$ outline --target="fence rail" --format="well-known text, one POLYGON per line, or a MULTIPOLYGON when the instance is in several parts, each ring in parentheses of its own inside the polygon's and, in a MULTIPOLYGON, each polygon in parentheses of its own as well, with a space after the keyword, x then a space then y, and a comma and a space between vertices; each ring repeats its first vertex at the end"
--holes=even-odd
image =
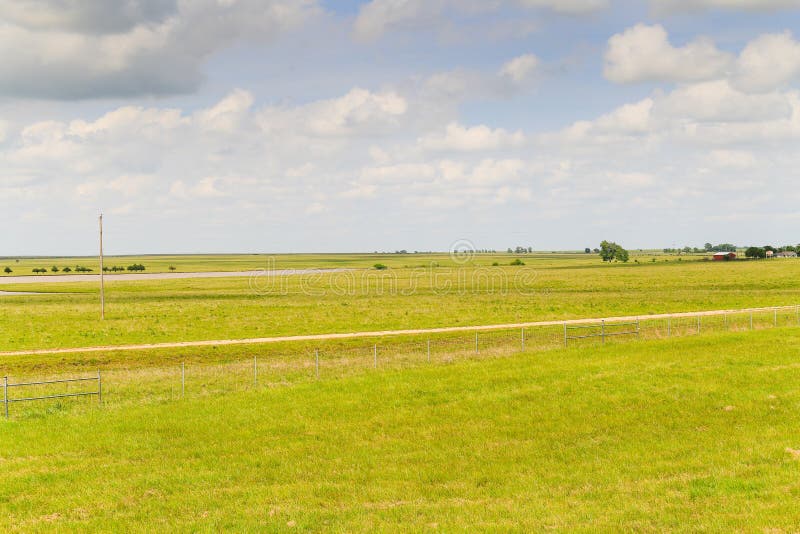
MULTIPOLYGON (((591 344, 623 343, 627 339, 667 339, 713 332, 744 332, 781 326, 800 326, 800 306, 793 306, 609 319, 553 321, 542 323, 496 327, 481 326, 455 331, 413 333, 387 336, 377 341, 351 338, 316 341, 281 352, 262 349, 248 358, 224 363, 176 362, 168 367, 107 368, 91 377, 38 380, 3 380, 3 402, 7 418, 10 404, 32 401, 59 400, 70 397, 98 397, 98 404, 136 402, 146 399, 172 400, 189 396, 220 394, 227 391, 278 386, 330 376, 344 376, 377 370, 448 362, 458 358, 479 358, 539 351, 591 344), (90 384, 96 380, 97 389, 70 391, 71 384, 90 384), (10 392, 19 392, 18 396, 10 397, 10 392)), ((35 412, 40 405, 32 404, 21 413, 35 412)))
POLYGON ((9 383, 8 376, 4 377, 3 387, 4 391, 4 407, 5 417, 9 418, 9 405, 13 403, 53 399, 76 397, 97 396, 99 403, 102 403, 102 380, 101 373, 98 369, 96 377, 89 377, 25 382, 9 383), (85 383, 83 382, 97 382, 97 391, 86 391, 67 393, 56 393, 45 395, 22 397, 17 397, 13 398, 9 397, 9 389, 12 388, 42 386, 47 386, 58 384, 85 383))

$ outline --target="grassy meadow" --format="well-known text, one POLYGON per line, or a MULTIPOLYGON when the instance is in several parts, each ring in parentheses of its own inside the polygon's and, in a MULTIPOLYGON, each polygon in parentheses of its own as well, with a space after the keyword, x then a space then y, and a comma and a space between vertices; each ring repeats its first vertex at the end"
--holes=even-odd
POLYGON ((464 359, 246 391, 100 408, 89 402, 45 414, 0 421, 0 524, 5 532, 96 531, 413 531, 496 530, 526 532, 553 529, 573 531, 794 531, 800 519, 796 502, 800 489, 800 438, 795 415, 800 405, 800 328, 780 328, 749 333, 709 334, 686 338, 519 354, 509 357, 464 359))
MULTIPOLYGON (((0 285, 0 291, 42 291, 41 295, 0 296, 0 329, 3 333, 0 351, 29 349, 203 340, 472 325, 795 304, 800 302, 800 261, 788 260, 717 262, 639 255, 629 264, 604 264, 594 255, 543 254, 524 257, 525 266, 509 266, 512 255, 479 255, 466 265, 455 264, 445 255, 391 255, 376 260, 373 255, 324 257, 320 256, 277 258, 271 264, 277 267, 337 267, 350 269, 343 272, 274 277, 131 281, 109 281, 106 286, 107 320, 99 322, 97 283, 63 283, 0 285), (389 268, 379 272, 364 265, 383 261, 389 268)), ((203 264, 208 271, 220 268, 211 262, 203 264)), ((203 258, 191 259, 201 265, 203 258)))
MULTIPOLYGON (((554 529, 573 531, 793 531, 800 520, 795 501, 799 493, 800 439, 795 415, 800 404, 800 329, 795 311, 756 314, 752 333, 748 316, 706 318, 700 331, 693 319, 644 323, 640 340, 577 341, 564 350, 561 328, 529 329, 523 349, 518 331, 482 332, 477 353, 471 334, 433 336, 430 361, 426 356, 427 335, 383 339, 297 343, 2 357, 0 372, 16 381, 103 374, 104 404, 91 397, 11 404, 11 418, 0 420, 0 521, 5 532, 94 531, 414 531, 495 530, 524 532, 554 529), (380 344, 377 368, 372 343, 380 344), (314 351, 321 353, 318 379, 314 351), (179 368, 186 368, 185 392, 179 368)), ((443 255, 312 255, 279 257, 265 264, 263 256, 128 258, 158 272, 184 259, 180 269, 201 271, 337 267, 348 271, 277 277, 112 281, 107 284, 107 320, 98 321, 98 287, 88 282, 0 285, 0 291, 34 291, 36 295, 0 296, 0 351, 484 324, 800 304, 800 260, 714 263, 697 258, 635 254, 630 264, 603 264, 595 255, 541 254, 522 257, 525 265, 509 266, 514 255, 479 255, 462 265, 443 255)), ((12 391, 12 396, 91 390, 92 382, 12 391)))

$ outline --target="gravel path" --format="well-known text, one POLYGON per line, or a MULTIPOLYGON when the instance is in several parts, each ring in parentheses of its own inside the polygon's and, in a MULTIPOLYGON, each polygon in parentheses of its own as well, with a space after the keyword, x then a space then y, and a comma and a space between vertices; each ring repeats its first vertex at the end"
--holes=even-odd
MULTIPOLYGON (((287 269, 285 270, 267 270, 220 272, 188 272, 182 273, 178 272, 162 273, 132 273, 104 274, 105 281, 127 281, 150 280, 183 279, 245 277, 266 277, 341 272, 347 269, 287 269)), ((100 274, 76 274, 74 275, 43 275, 21 276, 0 276, 0 285, 37 283, 35 284, 52 283, 89 282, 99 283, 100 274)))
POLYGON ((501 330, 528 328, 533 327, 597 323, 603 320, 609 323, 686 317, 713 316, 728 314, 771 311, 776 310, 796 310, 798 306, 783 306, 781 307, 754 308, 731 310, 719 310, 665 314, 580 319, 563 321, 547 321, 507 324, 434 328, 327 334, 240 339, 216 340, 106 346, 29 350, 6 352, 0 352, 0 357, 32 355, 123 351, 212 346, 246 345, 298 341, 306 341, 363 338, 375 338, 400 335, 410 335, 501 330))

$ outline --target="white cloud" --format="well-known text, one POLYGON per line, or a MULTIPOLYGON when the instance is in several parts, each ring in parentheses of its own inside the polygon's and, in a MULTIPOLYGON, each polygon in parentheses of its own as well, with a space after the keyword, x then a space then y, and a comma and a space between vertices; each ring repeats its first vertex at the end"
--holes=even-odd
POLYGON ((525 135, 519 131, 511 133, 503 129, 492 129, 484 125, 465 127, 456 123, 450 123, 443 134, 432 134, 418 139, 418 144, 423 150, 444 151, 462 151, 467 152, 493 150, 497 150, 512 147, 519 147, 525 143, 525 135))
POLYGON ((84 2, 63 2, 52 0, 27 0, 19 2, 5 2, 0 13, 0 93, 21 97, 63 99, 181 93, 195 90, 203 79, 202 64, 209 55, 240 40, 268 40, 299 25, 320 12, 315 0, 247 0, 231 1, 204 0, 161 2, 153 0, 126 0, 122 5, 96 0, 84 2))
POLYGON ((800 43, 794 40, 789 31, 779 34, 768 34, 762 35, 747 44, 741 53, 737 62, 737 66, 733 81, 737 87, 750 92, 766 92, 780 87, 800 77, 800 43))
POLYGON ((531 78, 537 70, 540 64, 539 59, 533 54, 527 54, 516 57, 504 64, 501 70, 501 75, 506 77, 518 84, 523 83, 531 78))
POLYGON ((737 91, 725 79, 680 87, 659 101, 656 111, 665 118, 678 119, 690 119, 701 122, 710 121, 718 122, 765 121, 790 117, 792 113, 792 106, 786 95, 775 93, 760 95, 752 95, 737 91))
POLYGON ((508 8, 529 9, 544 9, 568 15, 583 15, 608 7, 608 0, 371 0, 368 4, 362 5, 354 24, 354 32, 357 38, 364 40, 375 40, 388 31, 399 29, 415 29, 423 27, 440 27, 447 14, 452 12, 464 15, 479 15, 508 8))
POLYGON ((669 42, 666 30, 660 25, 648 26, 641 23, 609 38, 606 54, 604 72, 607 79, 619 83, 631 83, 649 81, 688 82, 715 79, 723 76, 731 69, 734 59, 732 55, 719 50, 709 38, 699 38, 681 47, 675 47, 669 42))
POLYGON ((359 88, 354 88, 342 97, 314 102, 301 107, 291 108, 268 108, 259 113, 259 121, 263 127, 275 132, 304 130, 308 134, 320 136, 341 136, 362 133, 374 133, 393 126, 406 114, 408 107, 407 100, 394 91, 374 92, 359 88))

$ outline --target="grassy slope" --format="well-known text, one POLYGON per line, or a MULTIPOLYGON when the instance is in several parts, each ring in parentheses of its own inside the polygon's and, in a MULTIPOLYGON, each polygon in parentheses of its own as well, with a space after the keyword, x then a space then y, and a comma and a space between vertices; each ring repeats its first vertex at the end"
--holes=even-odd
POLYGON ((556 256, 530 259, 525 267, 492 267, 484 260, 462 269, 444 266, 431 269, 394 268, 384 272, 362 270, 314 277, 258 280, 254 288, 247 279, 207 279, 109 283, 107 294, 107 321, 97 322, 98 306, 97 286, 84 283, 2 286, 9 289, 66 293, 23 297, 0 297, 0 329, 4 334, 0 350, 251 337, 480 324, 792 304, 800 301, 800 261, 778 260, 755 262, 664 262, 622 265, 601 265, 596 258, 556 256))
POLYGON ((0 424, 0 520, 7 531, 66 530, 286 530, 288 525, 321 530, 418 530, 435 525, 446 531, 483 528, 528 531, 557 526, 571 530, 793 530, 799 522, 797 460, 786 448, 800 449, 796 415, 800 399, 800 333, 795 328, 563 351, 377 373, 269 390, 159 404, 70 412, 0 424))

